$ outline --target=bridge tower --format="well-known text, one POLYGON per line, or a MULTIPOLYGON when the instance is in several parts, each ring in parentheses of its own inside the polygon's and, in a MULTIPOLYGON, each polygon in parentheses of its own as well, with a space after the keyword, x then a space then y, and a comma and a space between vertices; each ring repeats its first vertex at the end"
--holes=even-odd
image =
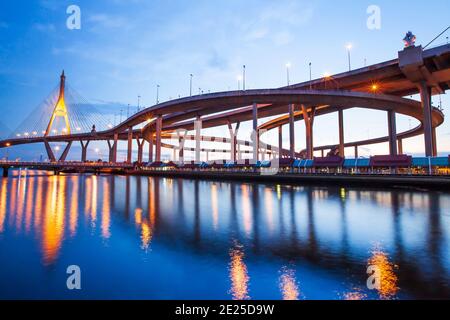
POLYGON ((65 119, 66 129, 65 133, 70 135, 71 131, 70 124, 68 114, 67 107, 66 107, 64 95, 65 91, 65 76, 64 71, 63 69, 60 79, 60 83, 59 96, 56 104, 52 113, 52 115, 45 132, 45 137, 49 136, 52 127, 54 122, 57 117, 61 117, 65 119))

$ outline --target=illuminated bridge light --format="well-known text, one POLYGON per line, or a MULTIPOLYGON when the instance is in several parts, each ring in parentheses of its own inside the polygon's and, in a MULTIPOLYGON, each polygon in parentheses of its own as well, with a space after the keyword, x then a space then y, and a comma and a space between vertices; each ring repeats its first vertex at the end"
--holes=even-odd
POLYGON ((374 91, 374 92, 379 90, 379 85, 375 83, 371 85, 371 90, 374 91))

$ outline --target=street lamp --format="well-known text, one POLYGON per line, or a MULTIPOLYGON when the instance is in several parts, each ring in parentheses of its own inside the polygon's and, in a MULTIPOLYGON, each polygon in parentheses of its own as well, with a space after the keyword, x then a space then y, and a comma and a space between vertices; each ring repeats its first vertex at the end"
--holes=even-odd
POLYGON ((348 59, 349 71, 351 71, 351 50, 353 47, 353 45, 349 43, 346 47, 348 55, 348 59))
POLYGON ((245 92, 246 88, 246 67, 247 66, 243 65, 243 89, 245 92))
POLYGON ((138 114, 140 110, 140 100, 141 96, 139 94, 138 96, 138 103, 137 110, 138 114))
POLYGON ((7 146, 6 151, 6 153, 5 158, 6 156, 6 161, 10 160, 9 159, 9 148, 11 145, 10 143, 6 143, 6 148, 7 146))
POLYGON ((193 78, 193 74, 190 74, 190 96, 192 96, 192 92, 193 78))
POLYGON ((287 85, 290 86, 290 73, 291 63, 287 63, 286 66, 287 81, 287 85))
POLYGON ((156 87, 156 91, 157 89, 156 94, 156 104, 159 104, 159 90, 160 86, 159 83, 156 87))
POLYGON ((243 80, 242 76, 238 75, 237 78, 238 86, 238 90, 240 90, 240 85, 242 80, 243 80))
POLYGON ((310 85, 310 89, 312 89, 312 64, 313 63, 309 62, 309 73, 310 85))

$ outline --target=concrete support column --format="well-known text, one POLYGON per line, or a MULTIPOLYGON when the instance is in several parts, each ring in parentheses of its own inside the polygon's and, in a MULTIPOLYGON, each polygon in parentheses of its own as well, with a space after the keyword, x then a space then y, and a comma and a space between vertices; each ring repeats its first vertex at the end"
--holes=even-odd
POLYGON ((110 143, 112 142, 109 140, 107 140, 108 148, 108 152, 109 156, 108 159, 109 163, 112 163, 113 162, 114 142, 110 143))
POLYGON ((90 142, 89 140, 84 143, 81 139, 80 142, 82 150, 82 154, 81 159, 82 162, 86 162, 87 158, 87 149, 90 142))
POLYGON ((344 114, 343 110, 339 110, 338 114, 339 130, 339 154, 341 157, 345 157, 345 149, 344 144, 345 146, 344 129, 344 114))
POLYGON ((161 145, 162 127, 162 115, 158 115, 156 119, 156 157, 155 161, 157 162, 161 162, 161 145))
POLYGON ((179 154, 178 158, 179 156, 179 161, 183 163, 184 161, 184 139, 183 137, 179 137, 179 154))
POLYGON ((70 150, 72 143, 72 141, 69 141, 64 150, 59 159, 59 161, 65 161, 70 150))
POLYGON ((178 139, 178 159, 180 163, 184 163, 184 147, 186 139, 185 137, 187 133, 187 130, 177 130, 176 132, 178 139))
POLYGON ((56 162, 56 158, 54 154, 48 141, 44 141, 45 146, 48 158, 51 162, 56 162))
POLYGON ((153 137, 153 132, 150 132, 149 137, 149 154, 148 159, 151 164, 153 161, 153 156, 154 158, 153 153, 154 146, 153 137))
POLYGON ((282 157, 283 149, 283 135, 282 126, 281 124, 278 128, 278 144, 279 152, 278 156, 281 160, 282 157))
POLYGON ((252 122, 253 120, 253 134, 252 132, 253 138, 253 159, 255 162, 259 160, 259 141, 258 122, 258 107, 257 103, 253 103, 252 122))
POLYGON ((438 155, 437 146, 436 129, 437 128, 433 128, 432 131, 432 135, 433 147, 432 149, 433 153, 433 157, 437 157, 438 155))
POLYGON ((138 147, 138 159, 137 161, 139 164, 143 163, 143 149, 145 141, 146 140, 142 139, 137 138, 136 140, 138 147))
POLYGON ((288 108, 289 108, 289 129, 290 149, 290 158, 295 158, 295 123, 294 119, 295 105, 293 104, 289 104, 288 108))
POLYGON ((359 157, 358 150, 358 146, 355 146, 354 149, 355 158, 357 159, 359 157))
POLYGON ((117 163, 117 158, 118 140, 118 133, 115 133, 114 135, 114 139, 112 151, 111 162, 113 163, 117 163))
POLYGON ((394 111, 389 111, 387 112, 388 116, 388 121, 389 141, 389 151, 391 156, 394 156, 398 154, 397 145, 397 140, 396 119, 396 115, 394 111))
POLYGON ((241 146, 242 145, 238 144, 237 149, 238 149, 237 154, 238 152, 237 156, 238 154, 238 160, 241 160, 242 159, 241 146))
POLYGON ((209 151, 207 151, 206 154, 206 160, 208 163, 209 159, 209 151))
POLYGON ((307 106, 303 105, 301 107, 305 123, 306 133, 307 159, 313 159, 314 152, 313 139, 313 128, 315 113, 315 107, 312 107, 310 112, 308 112, 307 106))
POLYGON ((433 134, 432 121, 431 112, 432 108, 431 103, 431 88, 427 86, 426 82, 420 82, 419 87, 424 118, 423 124, 424 126, 425 153, 427 157, 433 156, 433 134))
POLYGON ((230 121, 228 123, 228 128, 230 133, 231 147, 231 157, 230 157, 233 162, 236 162, 237 160, 237 137, 240 125, 240 122, 237 122, 236 127, 234 130, 230 121))
POLYGON ((402 155, 404 154, 403 149, 403 141, 402 139, 398 139, 398 154, 402 155))
POLYGON ((129 127, 128 130, 128 135, 127 142, 128 140, 127 147, 127 163, 131 164, 132 162, 132 156, 133 138, 133 131, 132 127, 129 127))
POLYGON ((201 137, 202 121, 200 116, 197 116, 196 120, 194 124, 195 130, 195 140, 196 144, 195 149, 195 161, 196 163, 200 163, 201 153, 201 137))

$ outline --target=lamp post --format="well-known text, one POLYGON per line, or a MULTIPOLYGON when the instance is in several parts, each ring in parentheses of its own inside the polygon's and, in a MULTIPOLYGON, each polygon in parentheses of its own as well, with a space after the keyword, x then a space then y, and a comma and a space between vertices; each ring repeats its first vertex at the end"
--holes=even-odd
POLYGON ((190 74, 190 96, 192 96, 192 92, 193 78, 193 74, 190 74))
POLYGON ((159 83, 156 87, 156 104, 159 104, 159 89, 160 87, 159 83))
POLYGON ((353 46, 351 45, 353 44, 347 44, 346 49, 347 49, 348 57, 348 61, 349 71, 351 71, 351 50, 353 46))
POLYGON ((243 65, 243 89, 245 92, 246 88, 246 67, 247 66, 243 65))
POLYGON ((6 146, 7 147, 6 150, 6 161, 10 160, 9 159, 9 147, 11 146, 10 143, 7 143, 6 146))
POLYGON ((291 63, 287 63, 286 66, 287 83, 287 86, 290 86, 290 73, 291 63))
POLYGON ((138 96, 138 103, 137 110, 138 114, 140 110, 140 100, 141 96, 139 94, 138 96))
POLYGON ((310 89, 312 89, 312 64, 313 63, 309 62, 309 73, 310 85, 310 89))

